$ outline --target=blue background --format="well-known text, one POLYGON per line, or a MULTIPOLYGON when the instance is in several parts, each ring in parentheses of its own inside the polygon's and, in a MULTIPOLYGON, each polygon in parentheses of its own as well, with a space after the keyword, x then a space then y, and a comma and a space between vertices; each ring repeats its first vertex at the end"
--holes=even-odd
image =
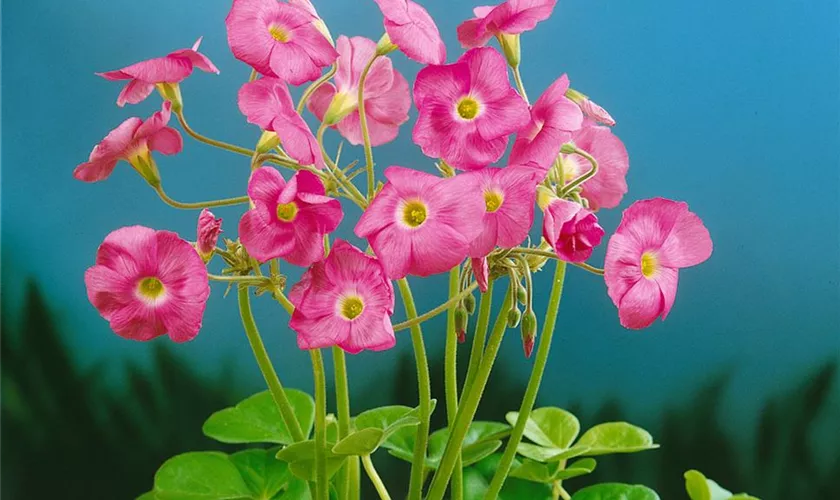
MULTIPOLYGON (((564 0, 537 30, 523 36, 523 80, 533 100, 564 71, 574 86, 605 106, 619 122, 615 130, 630 151, 629 191, 620 209, 637 199, 660 196, 683 200, 704 220, 715 242, 715 253, 702 267, 683 270, 676 304, 668 320, 639 333, 624 330, 599 278, 570 268, 556 339, 542 394, 543 402, 561 404, 579 400, 589 409, 612 397, 626 403, 631 415, 656 413, 665 402, 682 401, 710 375, 731 368, 734 377, 727 396, 726 417, 734 427, 752 425, 764 397, 839 352, 838 285, 838 147, 838 93, 840 89, 838 6, 833 2, 752 1, 658 2, 564 0)), ((239 113, 234 96, 251 71, 228 52, 223 21, 230 5, 228 1, 150 0, 139 2, 93 0, 2 2, 2 192, 3 292, 12 305, 18 304, 25 279, 33 276, 42 286, 71 338, 72 353, 85 367, 104 360, 116 377, 122 359, 147 359, 150 346, 115 337, 87 301, 82 277, 103 237, 117 227, 134 224, 176 230, 189 240, 194 237, 196 213, 171 210, 123 163, 105 183, 86 184, 73 180, 70 172, 108 131, 129 116, 146 117, 160 105, 156 94, 143 104, 119 109, 114 103, 121 86, 93 75, 190 45, 203 34, 202 50, 222 69, 220 76, 197 72, 182 84, 186 114, 196 131, 247 147, 260 135, 239 113)), ((184 201, 241 195, 247 183, 248 160, 201 144, 186 137, 183 154, 158 160, 169 195, 184 201)), ((252 391, 262 383, 241 330, 233 296, 222 298, 224 287, 215 283, 200 336, 176 349, 209 376, 227 364, 252 391)), ((292 387, 311 388, 307 356, 296 349, 283 312, 266 298, 258 300, 257 316, 284 383, 292 387)), ((378 38, 382 31, 380 14, 371 0, 321 0, 317 6, 333 32, 378 38)), ((427 0, 423 3, 438 22, 453 61, 460 53, 455 35, 456 24, 471 16, 472 1, 427 0)), ((349 362, 353 388, 385 382, 399 357, 393 352, 353 356, 349 362)), ((411 141, 409 123, 398 140, 375 151, 377 164, 430 169, 432 164, 411 141)), ((443 301, 444 275, 414 284, 421 312, 443 301)), ((503 345, 502 362, 524 381, 530 369, 515 334, 503 345)), ((443 347, 442 320, 426 327, 429 350, 439 356, 443 347)), ((227 236, 234 237, 239 211, 235 208, 220 210, 227 236)), ((420 66, 395 53, 393 61, 411 82, 420 66)), ((546 304, 548 273, 537 276, 539 311, 546 304)), ((617 226, 619 210, 599 215, 609 233, 617 226)), ((351 210, 339 236, 350 237, 356 213, 351 210)), ((406 333, 398 334, 398 351, 411 349, 406 333)), ((345 148, 343 158, 361 157, 361 149, 345 148)), ((603 248, 592 261, 602 262, 603 248)))

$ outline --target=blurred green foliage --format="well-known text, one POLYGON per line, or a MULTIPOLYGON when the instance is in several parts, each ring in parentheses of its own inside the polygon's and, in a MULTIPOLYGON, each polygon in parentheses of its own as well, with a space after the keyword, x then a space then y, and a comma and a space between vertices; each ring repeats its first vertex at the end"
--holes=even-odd
MULTIPOLYGON (((105 366, 81 371, 69 356, 47 305, 36 287, 30 285, 19 325, 9 325, 6 312, 0 316, 2 335, 2 496, 6 499, 128 499, 150 489, 155 471, 168 457, 191 450, 233 450, 202 436, 201 427, 208 416, 243 397, 228 373, 211 380, 200 377, 174 355, 166 343, 155 343, 149 370, 130 363, 125 366, 125 384, 108 384, 105 366)), ((736 435, 733 427, 721 421, 723 398, 731 377, 727 372, 713 378, 694 394, 689 404, 657 413, 662 421, 633 421, 651 430, 662 448, 641 454, 602 457, 594 474, 568 482, 573 491, 597 482, 623 482, 649 485, 665 499, 686 498, 683 472, 697 468, 729 489, 749 492, 766 500, 796 498, 840 499, 840 419, 830 400, 836 389, 838 365, 833 359, 802 380, 792 391, 778 394, 765 403, 752 439, 736 435)), ((506 412, 517 409, 523 386, 500 362, 494 369, 476 419, 504 422, 506 412)), ((377 388, 353 396, 353 408, 361 409, 388 404, 416 405, 416 375, 410 354, 399 363, 392 395, 377 388)), ((406 491, 409 466, 380 451, 373 459, 391 491, 406 491)), ((574 404, 568 409, 580 417, 584 428, 601 422, 627 420, 619 403, 607 400, 595 413, 587 414, 574 404)), ((443 394, 442 358, 431 366, 433 394, 443 394)), ((432 430, 445 427, 444 411, 433 413, 432 430)), ((374 498, 369 482, 364 481, 362 498, 374 498)), ((462 356, 469 355, 464 344, 462 356)))

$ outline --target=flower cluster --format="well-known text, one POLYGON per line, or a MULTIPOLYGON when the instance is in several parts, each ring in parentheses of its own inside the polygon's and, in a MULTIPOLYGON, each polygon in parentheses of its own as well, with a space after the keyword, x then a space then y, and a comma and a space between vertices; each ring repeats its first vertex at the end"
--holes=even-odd
POLYGON ((88 182, 105 180, 121 159, 127 161, 170 205, 202 209, 194 245, 169 232, 133 226, 108 234, 85 278, 90 300, 119 335, 143 341, 167 333, 178 342, 197 335, 209 292, 208 279, 235 282, 270 292, 293 308, 290 323, 303 350, 337 345, 349 353, 393 347, 394 280, 459 270, 462 294, 454 307, 463 309, 473 279, 483 293, 494 279, 508 275, 519 301, 530 314, 531 276, 551 257, 602 274, 622 325, 640 329, 669 314, 676 296, 678 269, 706 261, 713 247, 707 230, 686 204, 659 198, 632 203, 608 243, 603 271, 586 262, 605 236, 597 211, 617 207, 627 191, 628 153, 612 130, 615 120, 601 107, 572 87, 564 73, 530 105, 519 72, 521 36, 552 15, 555 0, 507 1, 492 7, 481 7, 457 28, 457 36, 466 51, 450 64, 436 24, 425 9, 413 0, 374 0, 383 14, 384 35, 378 42, 361 36, 333 38, 309 0, 234 0, 225 22, 229 46, 236 58, 253 68, 253 77, 240 88, 237 101, 245 120, 264 131, 254 150, 207 139, 185 124, 180 84, 196 69, 218 74, 216 66, 195 46, 99 75, 107 80, 128 80, 116 102, 120 106, 142 102, 157 87, 164 106, 149 119, 129 118, 110 133, 74 171, 75 178, 88 182), (251 156, 251 172, 246 197, 200 203, 177 203, 166 195, 152 151, 170 155, 182 151, 181 134, 167 125, 173 112, 188 134, 202 141, 251 156), (413 105, 416 112, 411 138, 424 154, 436 162, 440 175, 402 166, 383 168, 384 183, 376 187, 371 148, 394 140, 408 120, 413 105), (323 149, 323 134, 330 128, 365 151, 364 167, 342 166, 323 149), (250 203, 238 223, 238 239, 227 239, 227 249, 215 248, 222 224, 205 208, 250 203), (369 245, 368 253, 350 243, 329 238, 344 219, 341 197, 365 209, 355 225, 355 234, 369 245), (412 89, 389 58, 396 50, 422 65, 412 89), (308 269, 285 297, 281 262, 308 269), (531 246, 529 235, 535 220, 535 205, 541 210, 542 242, 531 246), (209 275, 205 267, 218 254, 227 265, 226 276, 209 275), (289 87, 308 84, 299 103, 294 103, 289 87), (366 172, 369 192, 358 190, 352 179, 366 172), (307 108, 321 124, 315 134, 303 116, 307 108), (510 159, 498 164, 511 142, 510 159), (276 167, 291 168, 291 175, 283 175, 276 167), (495 37, 502 51, 487 45, 495 37), (268 263, 268 276, 259 270, 268 263))

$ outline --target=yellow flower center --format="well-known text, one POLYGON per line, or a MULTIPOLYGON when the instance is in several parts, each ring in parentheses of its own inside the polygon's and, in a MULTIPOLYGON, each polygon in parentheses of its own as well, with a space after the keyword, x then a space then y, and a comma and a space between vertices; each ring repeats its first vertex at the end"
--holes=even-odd
POLYGON ((285 43, 289 42, 290 38, 290 33, 281 27, 276 25, 271 25, 269 28, 269 32, 272 37, 278 42, 285 43))
POLYGON ((641 259, 641 272, 645 278, 652 278, 657 271, 659 266, 658 261, 654 253, 648 252, 643 252, 641 259))
POLYGON ((496 212, 500 207, 504 199, 502 194, 497 191, 488 190, 484 192, 484 198, 487 212, 490 213, 496 212))
POLYGON ((466 120, 471 120, 475 118, 478 114, 480 110, 480 106, 478 102, 474 99, 470 97, 464 97, 458 102, 457 107, 457 112, 460 117, 466 120))
POLYGON ((427 208, 425 204, 418 200, 417 200, 406 203, 403 209, 403 222, 407 225, 413 228, 418 227, 424 223, 427 217, 427 208))
POLYGON ((277 206, 276 213, 278 219, 285 222, 290 222, 295 219, 299 209, 295 202, 289 202, 291 203, 280 204, 277 206))
POLYGON ((340 307, 342 317, 348 320, 352 320, 358 317, 364 311, 364 303, 360 297, 353 295, 342 299, 340 307))
POLYGON ((138 283, 137 290, 142 297, 153 301, 161 297, 165 292, 165 287, 159 279, 154 277, 145 277, 138 283))

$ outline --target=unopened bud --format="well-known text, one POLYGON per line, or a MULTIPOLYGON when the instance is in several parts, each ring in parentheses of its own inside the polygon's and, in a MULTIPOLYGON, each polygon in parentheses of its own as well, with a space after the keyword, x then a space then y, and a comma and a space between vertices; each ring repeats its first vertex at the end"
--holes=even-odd
POLYGON ((463 300, 463 304, 466 311, 470 316, 475 312, 476 302, 475 298, 472 294, 468 294, 463 300))
POLYGON ((509 328, 514 328, 519 325, 521 317, 521 313, 518 308, 514 307, 509 310, 507 314, 507 323, 509 328))
POLYGON ((181 112, 183 105, 179 84, 175 83, 164 82, 154 85, 164 100, 171 103, 171 111, 177 114, 181 112))
POLYGON ((577 149, 575 145, 572 143, 564 143, 561 147, 561 148, 560 152, 564 154, 572 154, 576 153, 577 149))
POLYGON ((517 286, 517 298, 518 302, 524 305, 526 304, 527 300, 527 291, 524 286, 523 287, 521 284, 517 286))
POLYGON ((536 337, 537 323, 537 319, 533 310, 529 309, 522 318, 521 327, 521 334, 523 343, 523 347, 526 357, 530 357, 533 349, 534 341, 536 337))
POLYGON ((199 215, 197 226, 197 232, 196 249, 204 262, 207 263, 212 257, 215 251, 219 234, 222 232, 221 227, 222 219, 215 217, 213 213, 204 208, 199 215))
POLYGON ((468 317, 467 312, 464 308, 459 306, 455 311, 454 314, 455 329, 458 336, 458 342, 463 343, 466 338, 466 331, 468 323, 468 317))

